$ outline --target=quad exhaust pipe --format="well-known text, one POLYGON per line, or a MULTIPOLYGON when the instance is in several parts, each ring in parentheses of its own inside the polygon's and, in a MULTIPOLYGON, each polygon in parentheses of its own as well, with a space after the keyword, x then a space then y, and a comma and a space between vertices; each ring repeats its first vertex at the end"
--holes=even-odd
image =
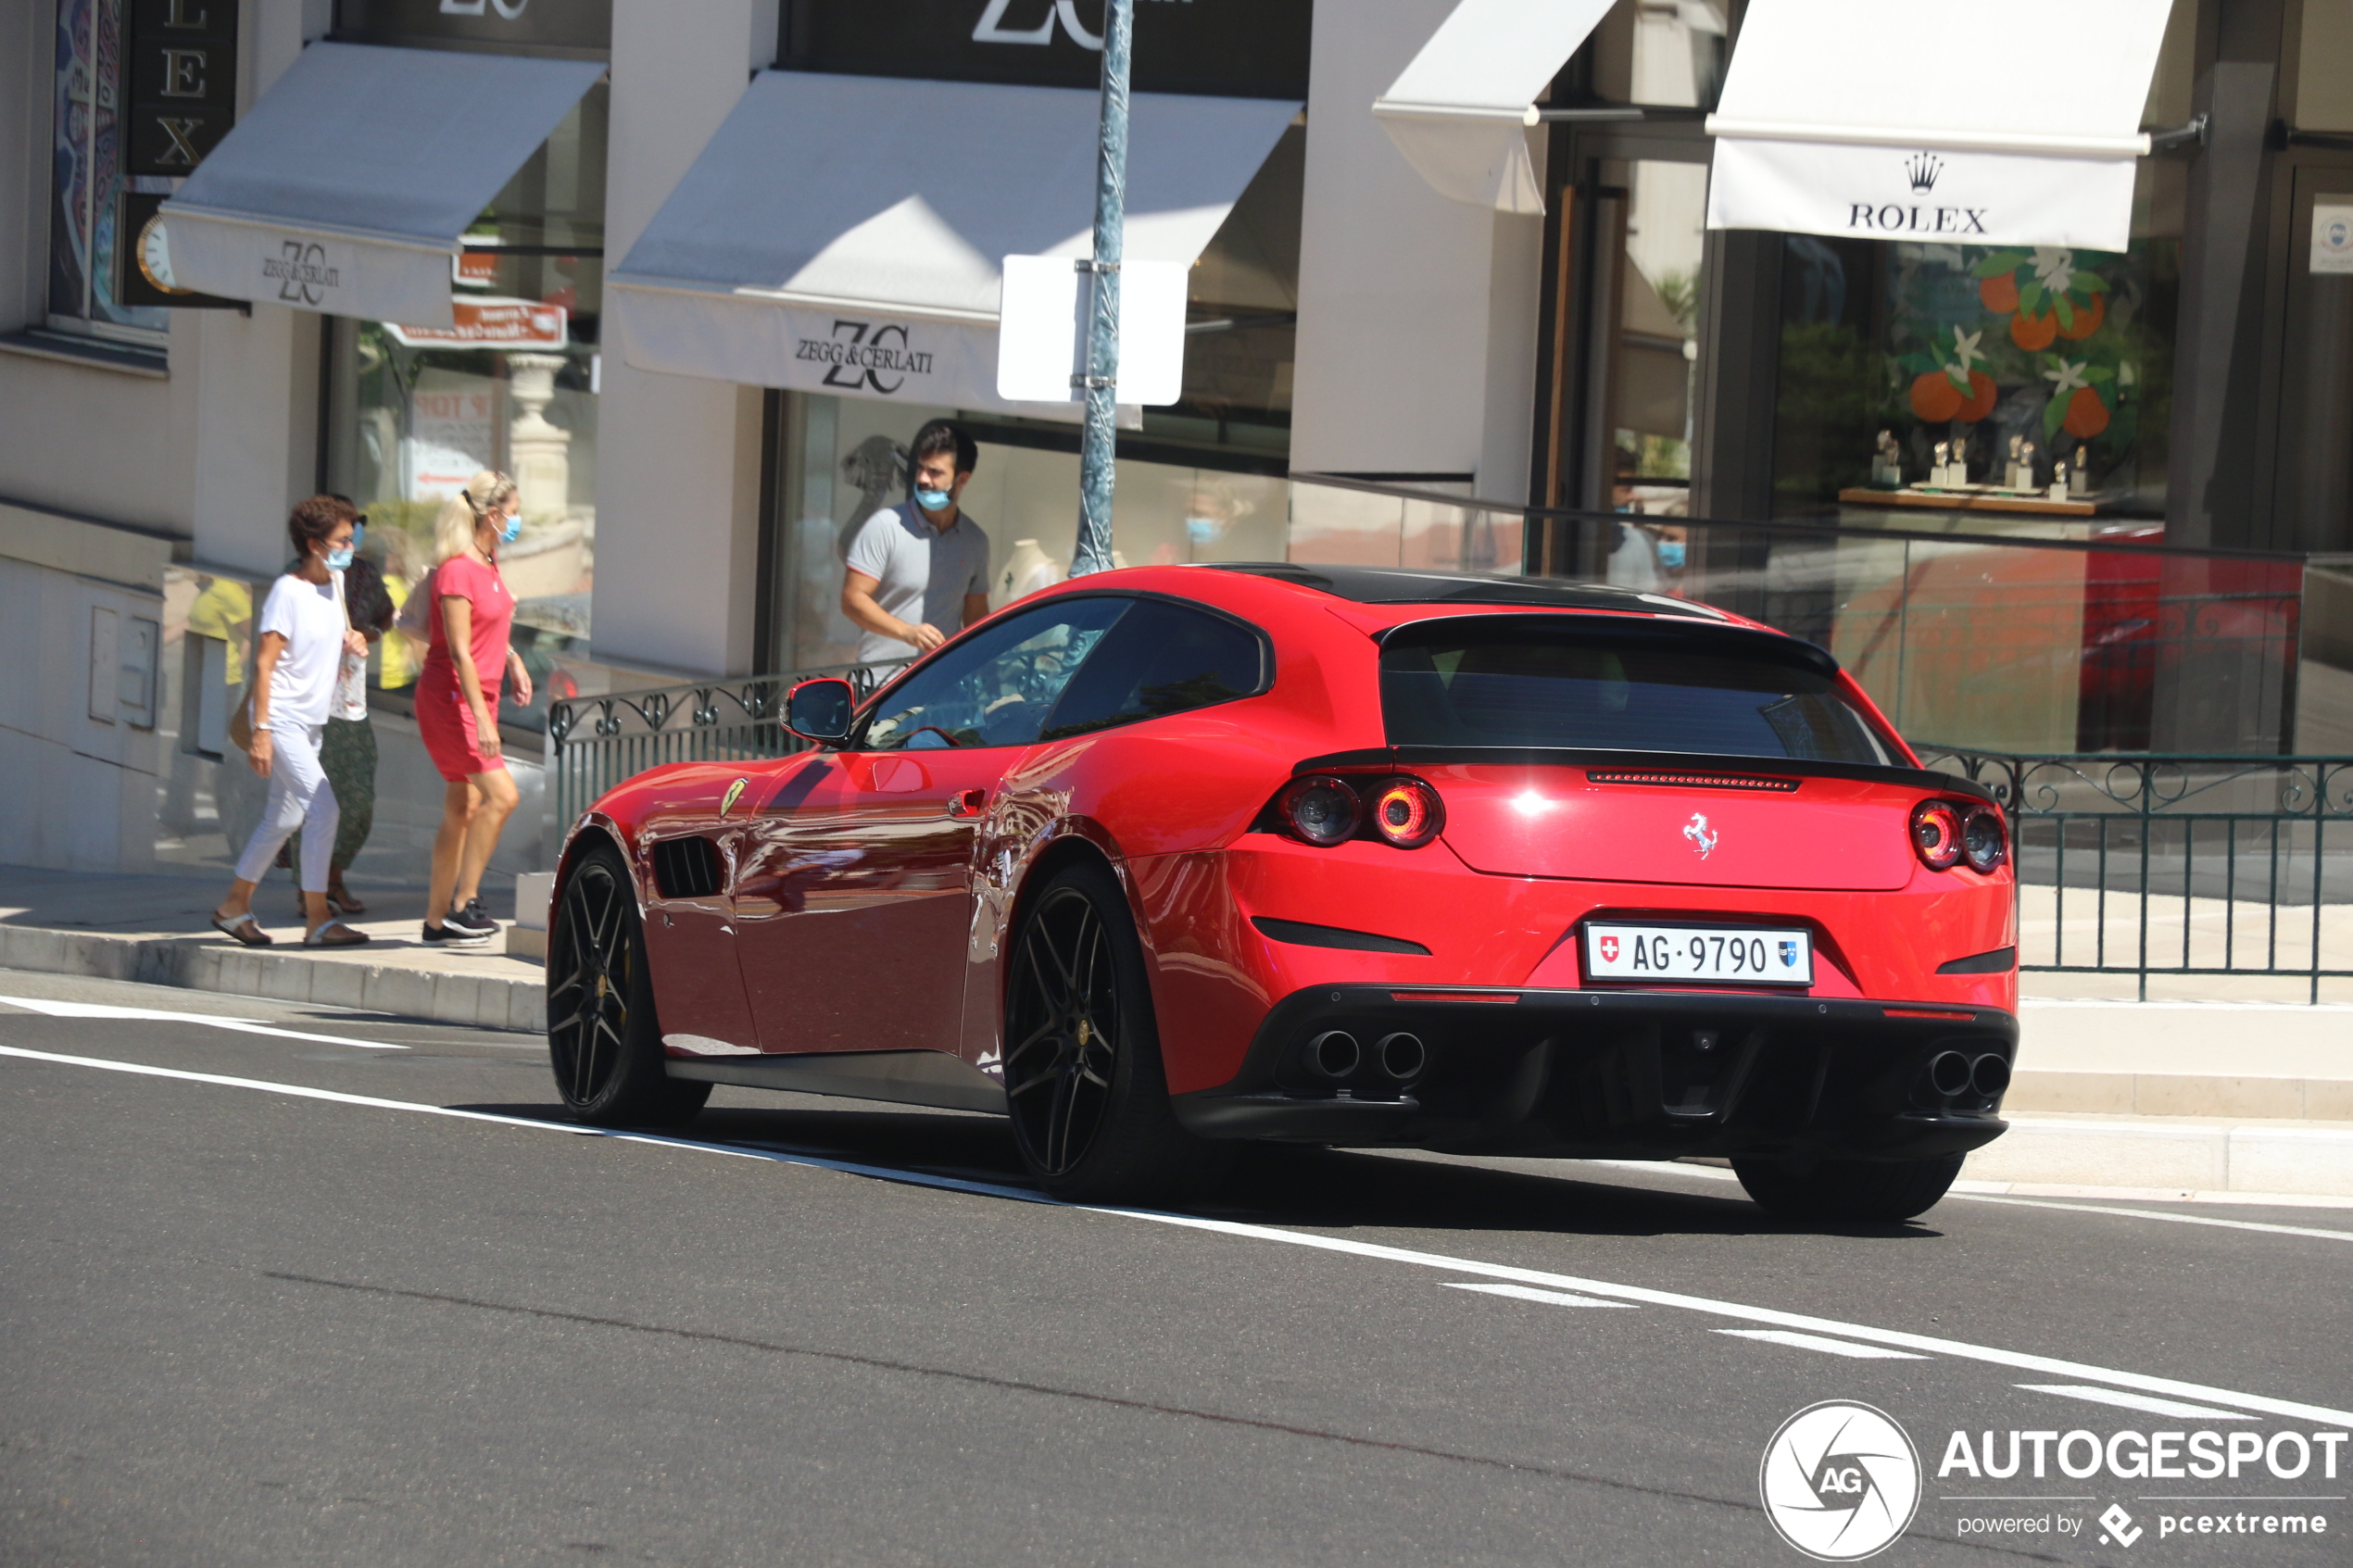
POLYGON ((1381 1072, 1390 1079, 1402 1082, 1416 1078, 1427 1065, 1427 1052, 1420 1039, 1411 1033, 1398 1032, 1388 1035, 1376 1044, 1375 1060, 1381 1072))
POLYGON ((1971 1069, 1971 1086, 1978 1095, 1990 1098, 2003 1092, 2010 1084, 2011 1074, 2009 1064, 2000 1055, 1989 1053, 1977 1058, 1971 1069))
POLYGON ((1419 1077, 1427 1066, 1428 1053, 1419 1036, 1407 1032, 1393 1032, 1381 1036, 1367 1052, 1353 1034, 1337 1029, 1318 1033, 1308 1040, 1303 1056, 1309 1069, 1323 1079, 1337 1081, 1352 1078, 1368 1064, 1381 1077, 1401 1084, 1419 1077))
POLYGON ((1986 1053, 1972 1059, 1955 1049, 1939 1053, 1928 1063, 1927 1075, 1930 1087, 1936 1095, 1949 1099, 1970 1094, 1990 1099, 2005 1091, 2010 1083, 2010 1064, 1998 1053, 1986 1053))
POLYGON ((1929 1062, 1928 1074, 1931 1087, 1939 1095, 1950 1098, 1965 1093, 1971 1087, 1972 1064, 1969 1059, 1957 1051, 1947 1050, 1937 1055, 1929 1062))
POLYGON ((1353 1074, 1362 1062, 1362 1051, 1356 1037, 1344 1030, 1329 1030, 1314 1036, 1308 1044, 1306 1055, 1309 1065, 1320 1075, 1334 1080, 1344 1079, 1353 1074))

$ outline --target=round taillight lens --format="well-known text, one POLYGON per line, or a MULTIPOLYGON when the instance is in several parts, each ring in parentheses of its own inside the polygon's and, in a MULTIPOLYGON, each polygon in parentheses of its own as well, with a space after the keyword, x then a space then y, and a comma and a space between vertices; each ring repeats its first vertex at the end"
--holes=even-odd
POLYGON ((1354 790, 1342 781, 1333 777, 1310 775, 1294 780, 1283 791, 1278 805, 1284 820, 1295 834, 1310 844, 1327 847, 1341 843, 1355 834, 1360 814, 1360 802, 1354 790))
POLYGON ((2006 829, 1999 810, 1990 806, 1977 806, 1968 812, 1962 829, 1963 856, 1971 869, 1982 873, 1991 873, 2005 862, 2007 851, 2006 829))
POLYGON ((1418 848, 1436 839, 1443 825, 1443 805, 1434 788, 1419 779, 1402 777, 1384 781, 1371 793, 1373 829, 1384 842, 1400 848, 1418 848))
POLYGON ((1921 861, 1932 871, 1946 871, 1958 862, 1963 852, 1963 825, 1960 814, 1952 804, 1940 800, 1928 800, 1917 805, 1910 816, 1910 832, 1913 845, 1921 861))

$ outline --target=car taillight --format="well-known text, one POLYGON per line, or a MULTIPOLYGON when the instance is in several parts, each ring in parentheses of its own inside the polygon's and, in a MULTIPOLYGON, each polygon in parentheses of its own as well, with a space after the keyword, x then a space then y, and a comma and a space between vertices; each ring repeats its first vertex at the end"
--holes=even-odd
POLYGON ((1991 873, 2006 860, 2007 849, 2007 835, 2001 813, 1994 807, 1980 805, 1971 809, 1964 821, 1961 836, 1964 858, 1972 870, 1982 873, 1991 873))
POLYGON ((1325 847, 1338 845, 1355 834, 1361 809, 1356 792, 1345 782, 1329 776, 1311 775, 1293 780, 1278 797, 1277 808, 1289 830, 1310 844, 1325 847))
POLYGON ((1443 827, 1443 805, 1433 787, 1416 778, 1401 777, 1383 781, 1372 793, 1372 824, 1375 832, 1383 841, 1401 848, 1418 848, 1434 840, 1443 827))
POLYGON ((1963 824, 1960 813, 1952 804, 1942 800, 1927 800, 1915 807, 1910 816, 1910 833, 1913 845, 1922 863, 1933 871, 1947 871, 1960 860, 1963 851, 1963 824))

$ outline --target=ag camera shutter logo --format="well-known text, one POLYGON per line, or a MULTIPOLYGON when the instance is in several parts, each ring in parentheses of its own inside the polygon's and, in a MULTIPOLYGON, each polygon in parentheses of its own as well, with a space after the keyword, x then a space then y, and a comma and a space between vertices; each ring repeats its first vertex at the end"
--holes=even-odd
POLYGON ((1917 1449, 1901 1425, 1884 1412, 1865 1404, 1832 1400, 1807 1407, 1785 1421, 1768 1444, 1759 1469, 1760 1498, 1774 1530, 1793 1549, 1818 1562, 1857 1562, 1883 1550, 1909 1526, 1920 1500, 1921 1466, 1917 1449))

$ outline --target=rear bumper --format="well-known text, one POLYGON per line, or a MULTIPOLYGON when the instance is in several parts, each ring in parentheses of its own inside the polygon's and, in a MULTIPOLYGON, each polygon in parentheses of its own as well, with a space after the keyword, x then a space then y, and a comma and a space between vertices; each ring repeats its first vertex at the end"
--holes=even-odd
POLYGON ((1226 1085, 1173 1098, 1179 1123, 1202 1137, 1603 1158, 1669 1158, 1685 1155, 1913 1160, 1980 1148, 2006 1129, 1996 1113, 2018 1043, 2016 1016, 1998 1009, 1718 991, 1510 990, 1346 984, 1294 991, 1265 1015, 1239 1073, 1226 1085), (1339 1080, 1317 1069, 1307 1047, 1326 1031, 1343 1031, 1359 1042, 1360 1067, 1339 1080), (1402 1032, 1419 1040, 1424 1065, 1402 1077, 1381 1069, 1378 1042, 1402 1032), (1976 1085, 1948 1095, 1931 1082, 1931 1065, 1950 1051, 1976 1069, 1976 1085))

